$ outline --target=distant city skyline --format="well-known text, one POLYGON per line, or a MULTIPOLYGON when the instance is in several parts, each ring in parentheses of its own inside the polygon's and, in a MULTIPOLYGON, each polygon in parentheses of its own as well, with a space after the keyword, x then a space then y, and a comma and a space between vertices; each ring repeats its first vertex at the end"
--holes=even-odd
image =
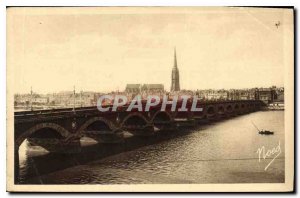
MULTIPOLYGON (((276 89, 284 89, 284 87, 283 86, 279 86, 271 85, 273 86, 265 87, 256 87, 240 88, 236 88, 222 89, 224 88, 218 89, 209 88, 207 89, 199 89, 193 90, 183 89, 180 91, 179 92, 189 91, 193 92, 202 91, 210 91, 208 90, 215 91, 226 91, 235 90, 239 91, 256 89, 266 89, 276 87, 276 89)), ((111 90, 106 92, 104 91, 83 90, 76 90, 75 88, 75 92, 76 94, 85 93, 101 93, 106 94, 104 93, 118 92, 123 93, 121 92, 126 92, 126 88, 122 90, 111 90)), ((72 94, 74 93, 74 89, 72 90, 62 90, 54 92, 39 92, 32 90, 32 94, 39 94, 43 95, 52 94, 72 94)), ((16 95, 29 95, 31 94, 30 90, 29 92, 19 93, 13 93, 16 95)), ((167 89, 163 89, 167 92, 169 92, 171 91, 167 89)), ((142 85, 146 85, 144 84, 139 84, 142 85)))
POLYGON ((115 14, 107 14, 101 8, 85 9, 63 9, 26 8, 23 13, 13 14, 15 10, 23 8, 9 8, 8 12, 13 13, 8 16, 7 64, 11 65, 14 72, 14 93, 30 93, 30 86, 37 93, 50 93, 64 91, 73 91, 74 84, 77 92, 84 91, 107 92, 125 90, 126 84, 134 83, 147 84, 163 84, 168 92, 171 86, 171 75, 174 62, 173 52, 176 45, 178 67, 180 71, 180 88, 188 90, 207 89, 236 89, 260 87, 284 86, 283 36, 285 26, 283 21, 277 29, 274 23, 282 20, 283 14, 282 9, 269 9, 215 8, 206 9, 200 8, 194 8, 200 12, 190 14, 183 9, 170 8, 160 12, 159 8, 146 8, 143 13, 135 14, 119 13, 117 8, 110 8, 116 10, 115 14))

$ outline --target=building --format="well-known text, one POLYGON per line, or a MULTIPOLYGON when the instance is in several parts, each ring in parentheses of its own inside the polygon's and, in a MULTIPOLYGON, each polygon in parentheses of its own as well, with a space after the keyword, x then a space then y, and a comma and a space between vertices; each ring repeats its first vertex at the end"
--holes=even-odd
POLYGON ((256 90, 256 99, 260 100, 267 104, 271 103, 277 98, 275 89, 272 87, 270 88, 260 88, 256 90))
POLYGON ((126 93, 132 93, 137 94, 141 92, 141 84, 127 84, 125 90, 126 93))
POLYGON ((35 97, 37 98, 32 98, 32 103, 41 104, 48 104, 49 102, 49 98, 47 97, 35 97))
POLYGON ((141 90, 142 92, 159 93, 164 92, 164 85, 162 84, 145 84, 141 86, 141 90))
POLYGON ((255 98, 255 90, 253 89, 241 89, 243 90, 239 90, 239 100, 254 100, 255 98))
POLYGON ((241 95, 239 91, 239 90, 234 89, 230 89, 228 92, 228 99, 231 100, 240 100, 240 95, 241 95))
POLYGON ((172 70, 171 83, 171 92, 178 91, 180 91, 179 73, 179 71, 177 65, 176 49, 174 49, 174 66, 172 70))
POLYGON ((284 88, 283 87, 281 88, 277 88, 276 91, 277 99, 276 97, 276 102, 284 102, 284 88))
POLYGON ((132 94, 149 93, 163 93, 164 91, 164 85, 162 84, 127 84, 125 90, 126 93, 132 94))
POLYGON ((227 100, 228 98, 228 92, 224 90, 208 90, 204 91, 202 95, 204 96, 202 97, 206 100, 227 100))

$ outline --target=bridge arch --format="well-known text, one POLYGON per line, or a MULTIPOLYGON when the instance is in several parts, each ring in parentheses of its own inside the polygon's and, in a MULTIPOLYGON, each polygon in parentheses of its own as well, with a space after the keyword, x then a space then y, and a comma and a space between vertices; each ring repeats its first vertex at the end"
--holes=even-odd
POLYGON ((254 106, 255 108, 254 103, 251 102, 250 105, 249 109, 251 109, 249 110, 253 112, 254 110, 254 106))
POLYGON ((221 105, 221 104, 217 106, 217 110, 218 114, 224 114, 225 113, 225 109, 224 105, 221 105))
POLYGON ((251 111, 250 104, 248 102, 246 105, 247 112, 250 112, 251 111))
POLYGON ((236 103, 234 106, 235 111, 236 110, 239 110, 240 107, 239 104, 236 103))
POLYGON ((70 134, 70 132, 63 127, 57 124, 53 123, 41 123, 39 124, 38 124, 25 131, 21 136, 17 138, 16 143, 17 146, 19 147, 25 139, 29 137, 36 132, 42 129, 46 129, 47 128, 51 129, 55 131, 64 138, 68 138, 70 134))
POLYGON ((232 104, 228 104, 226 107, 226 112, 228 113, 232 113, 233 111, 233 109, 232 104))
POLYGON ((215 107, 216 106, 211 105, 207 107, 207 115, 210 116, 215 115, 216 112, 215 107))
POLYGON ((80 134, 82 134, 85 129, 86 129, 93 124, 100 121, 102 123, 107 126, 110 130, 115 131, 117 128, 112 122, 102 117, 94 117, 88 120, 79 128, 77 133, 80 134))
POLYGON ((153 116, 151 120, 152 124, 159 116, 163 121, 173 121, 173 118, 169 112, 163 111, 157 111, 153 116))
POLYGON ((121 124, 121 127, 126 126, 124 125, 132 119, 136 119, 138 122, 136 123, 140 122, 141 125, 147 125, 149 122, 142 114, 138 112, 133 112, 135 113, 131 113, 124 118, 121 124))
POLYGON ((245 103, 241 103, 240 108, 242 112, 243 113, 244 113, 248 112, 248 108, 246 104, 245 103))

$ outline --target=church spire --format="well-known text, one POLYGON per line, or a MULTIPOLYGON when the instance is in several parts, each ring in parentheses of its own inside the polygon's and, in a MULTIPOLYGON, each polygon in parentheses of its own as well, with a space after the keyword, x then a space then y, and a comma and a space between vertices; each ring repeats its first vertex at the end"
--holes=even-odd
POLYGON ((176 48, 174 48, 174 65, 172 70, 171 85, 171 92, 176 91, 180 91, 179 76, 179 71, 177 67, 177 61, 176 52, 176 48))
POLYGON ((174 47, 174 68, 177 68, 177 62, 176 51, 176 47, 174 47))

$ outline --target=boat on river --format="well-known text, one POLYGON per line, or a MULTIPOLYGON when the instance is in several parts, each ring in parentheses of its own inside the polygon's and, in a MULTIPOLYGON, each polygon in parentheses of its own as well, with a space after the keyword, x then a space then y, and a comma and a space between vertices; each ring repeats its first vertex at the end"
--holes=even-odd
POLYGON ((263 131, 259 131, 259 134, 266 135, 273 135, 274 133, 274 132, 266 130, 261 130, 263 131))
POLYGON ((265 130, 260 130, 252 121, 253 126, 257 129, 259 134, 264 135, 272 135, 275 133, 273 131, 265 130))

